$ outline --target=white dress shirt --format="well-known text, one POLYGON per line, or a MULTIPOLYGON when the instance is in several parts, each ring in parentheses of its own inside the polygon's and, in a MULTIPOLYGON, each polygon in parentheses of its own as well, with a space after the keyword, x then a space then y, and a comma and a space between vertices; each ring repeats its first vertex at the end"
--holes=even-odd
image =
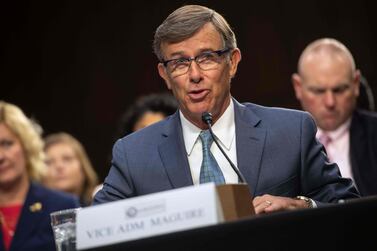
MULTIPOLYGON (((199 137, 199 135, 202 130, 193 124, 185 118, 180 110, 180 117, 182 126, 184 142, 189 164, 193 182, 195 185, 200 183, 200 170, 203 157, 202 150, 202 143, 199 137)), ((221 117, 213 124, 212 129, 219 143, 233 163, 237 166, 236 143, 235 130, 234 109, 233 100, 231 100, 230 104, 221 117)), ((214 141, 211 147, 211 152, 218 163, 224 176, 225 182, 227 183, 238 183, 238 177, 227 160, 223 155, 217 146, 214 141)))
POLYGON ((334 131, 324 131, 318 128, 317 134, 317 138, 320 138, 322 134, 327 134, 331 138, 331 142, 327 145, 326 150, 329 156, 331 157, 330 160, 338 164, 342 177, 350 178, 354 181, 351 167, 350 156, 350 130, 349 132, 351 121, 351 117, 343 124, 334 131))

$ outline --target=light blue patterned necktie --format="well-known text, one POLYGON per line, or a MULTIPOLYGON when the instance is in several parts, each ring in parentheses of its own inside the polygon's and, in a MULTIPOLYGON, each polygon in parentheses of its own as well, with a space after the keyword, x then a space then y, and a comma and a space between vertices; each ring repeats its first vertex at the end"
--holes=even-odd
POLYGON ((224 184, 225 180, 222 172, 218 164, 215 159, 210 150, 210 148, 213 142, 213 140, 209 131, 210 130, 208 130, 201 131, 200 136, 202 142, 203 158, 200 173, 200 183, 214 182, 216 184, 224 184))

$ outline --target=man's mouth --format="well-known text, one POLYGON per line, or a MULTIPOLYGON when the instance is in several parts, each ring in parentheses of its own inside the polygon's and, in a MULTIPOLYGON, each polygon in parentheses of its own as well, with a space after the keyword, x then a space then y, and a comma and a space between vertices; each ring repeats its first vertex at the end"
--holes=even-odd
POLYGON ((192 101, 197 102, 202 101, 206 97, 209 92, 209 90, 205 89, 203 89, 201 90, 190 91, 188 94, 188 95, 192 101))

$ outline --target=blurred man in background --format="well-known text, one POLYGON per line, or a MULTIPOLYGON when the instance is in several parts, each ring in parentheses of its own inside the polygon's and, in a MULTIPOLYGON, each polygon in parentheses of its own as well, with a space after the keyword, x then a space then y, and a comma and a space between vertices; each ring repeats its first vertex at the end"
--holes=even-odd
POLYGON ((362 196, 377 194, 377 114, 357 109, 357 101, 360 91, 360 72, 356 67, 352 54, 341 42, 330 38, 322 38, 309 44, 301 54, 298 64, 298 73, 292 74, 292 81, 297 99, 301 102, 302 108, 312 114, 318 127, 317 137, 325 147, 330 161, 336 162, 340 169, 342 176, 353 179, 362 196))

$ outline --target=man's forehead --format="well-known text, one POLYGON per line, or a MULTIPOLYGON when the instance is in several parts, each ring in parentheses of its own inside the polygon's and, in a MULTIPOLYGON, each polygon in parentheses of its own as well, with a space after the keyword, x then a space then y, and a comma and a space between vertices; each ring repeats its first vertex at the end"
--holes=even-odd
POLYGON ((220 33, 216 29, 211 23, 208 23, 205 25, 190 37, 178 42, 162 42, 161 47, 162 51, 166 58, 167 57, 178 54, 179 55, 192 54, 192 53, 196 54, 204 51, 213 50, 217 50, 222 49, 223 45, 223 40, 220 33))
POLYGON ((305 75, 322 73, 331 74, 336 74, 343 73, 348 74, 353 71, 351 63, 347 56, 343 53, 333 53, 327 54, 324 52, 308 52, 303 58, 300 63, 300 74, 305 75))
POLYGON ((308 64, 307 67, 303 68, 302 72, 300 74, 303 82, 307 84, 329 87, 343 84, 352 82, 354 74, 350 68, 343 64, 335 65, 331 65, 316 63, 313 62, 312 64, 308 64))

